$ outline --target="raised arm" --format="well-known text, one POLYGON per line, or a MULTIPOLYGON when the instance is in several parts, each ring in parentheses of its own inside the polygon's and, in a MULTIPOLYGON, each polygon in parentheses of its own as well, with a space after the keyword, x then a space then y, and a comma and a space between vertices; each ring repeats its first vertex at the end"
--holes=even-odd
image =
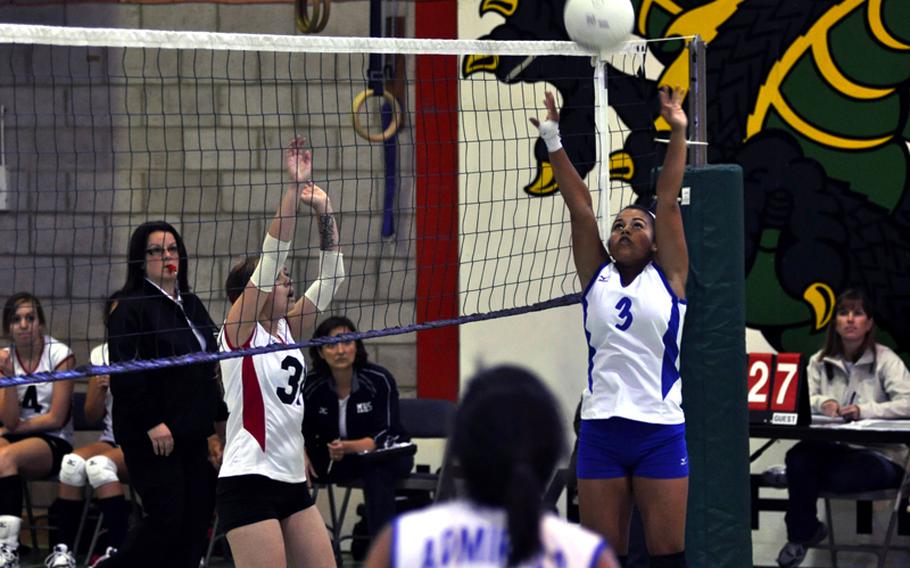
POLYGON ((661 109, 661 116, 672 126, 668 148, 656 188, 657 198, 655 228, 655 237, 657 246, 656 260, 666 275, 672 289, 679 298, 684 298, 688 271, 688 255, 680 208, 677 200, 680 193, 686 162, 686 139, 687 117, 681 106, 684 94, 681 89, 662 88, 659 94, 661 109))
POLYGON ((285 153, 285 162, 291 181, 283 196, 263 242, 261 255, 257 266, 243 292, 230 308, 225 325, 225 332, 232 345, 240 345, 249 338, 257 322, 268 295, 275 288, 275 282, 283 268, 294 234, 298 202, 304 192, 310 189, 305 185, 309 180, 312 166, 310 150, 303 150, 303 139, 295 138, 290 144, 285 153))
POLYGON ((536 118, 530 118, 531 123, 540 130, 540 137, 544 140, 549 152, 549 157, 560 192, 569 210, 572 233, 572 247, 577 272, 583 287, 586 286, 609 257, 601 240, 590 192, 562 147, 558 127, 559 115, 553 94, 548 91, 545 95, 545 103, 547 110, 546 120, 542 123, 536 118))
POLYGON ((312 185, 301 193, 301 202, 311 207, 313 215, 316 217, 320 242, 320 258, 319 277, 312 283, 289 311, 287 318, 292 336, 298 341, 311 335, 315 324, 317 313, 326 310, 345 277, 343 258, 340 248, 338 231, 331 203, 327 194, 319 186, 312 185))

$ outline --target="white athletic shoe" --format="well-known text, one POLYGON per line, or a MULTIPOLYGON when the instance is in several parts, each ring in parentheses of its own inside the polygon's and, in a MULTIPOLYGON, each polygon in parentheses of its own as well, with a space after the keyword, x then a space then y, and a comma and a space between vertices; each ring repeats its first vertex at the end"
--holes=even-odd
POLYGON ((4 544, 0 544, 0 568, 19 568, 19 564, 18 551, 4 544))
POLYGON ((54 547, 50 555, 47 556, 44 564, 46 568, 76 568, 77 564, 73 555, 68 549, 67 545, 63 544, 57 544, 54 547))
POLYGON ((94 568, 100 565, 101 562, 109 559, 117 553, 117 549, 113 547, 107 547, 107 548, 104 554, 96 559, 89 568, 94 568))

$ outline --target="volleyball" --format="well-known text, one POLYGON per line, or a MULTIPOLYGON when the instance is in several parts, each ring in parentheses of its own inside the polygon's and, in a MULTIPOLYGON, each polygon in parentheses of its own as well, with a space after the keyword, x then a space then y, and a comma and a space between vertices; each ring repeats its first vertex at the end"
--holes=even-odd
POLYGON ((635 15, 630 0, 567 0, 564 10, 564 21, 567 32, 570 38, 583 46, 601 51, 610 51, 628 39, 632 32, 635 15))

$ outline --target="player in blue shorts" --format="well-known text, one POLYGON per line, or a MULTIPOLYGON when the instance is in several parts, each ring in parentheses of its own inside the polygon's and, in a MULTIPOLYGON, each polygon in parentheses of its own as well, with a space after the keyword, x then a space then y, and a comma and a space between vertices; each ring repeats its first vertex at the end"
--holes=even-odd
POLYGON ((577 472, 581 523, 608 538, 622 559, 627 549, 630 513, 633 500, 641 512, 652 567, 685 567, 685 526, 688 485, 688 462, 679 370, 679 349, 686 308, 685 289, 688 272, 688 256, 678 199, 685 166, 687 117, 681 107, 684 92, 666 88, 660 91, 660 114, 671 127, 670 142, 656 189, 656 212, 635 204, 622 209, 613 221, 607 247, 602 243, 590 193, 562 147, 558 127, 559 115, 552 92, 546 94, 547 119, 542 123, 532 119, 546 145, 560 191, 570 212, 573 250, 577 272, 583 286, 584 329, 588 342, 589 361, 587 383, 583 398, 577 472))

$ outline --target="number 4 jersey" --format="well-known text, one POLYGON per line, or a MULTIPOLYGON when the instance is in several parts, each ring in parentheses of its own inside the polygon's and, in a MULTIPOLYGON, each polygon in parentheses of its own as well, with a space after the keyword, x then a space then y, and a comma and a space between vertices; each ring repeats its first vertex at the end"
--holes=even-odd
MULTIPOLYGON (((226 402, 229 410, 226 445, 219 477, 258 474, 286 483, 300 483, 306 480, 303 436, 301 429, 304 413, 302 390, 306 359, 298 348, 224 360, 220 362, 226 402)), ((294 343, 285 319, 280 319, 275 336, 270 335, 264 327, 257 322, 250 338, 241 347, 263 347, 277 342, 294 343)), ((221 351, 231 351, 240 348, 229 344, 223 328, 218 339, 221 351)))
POLYGON ((588 285, 583 297, 584 325, 589 354, 587 387, 583 394, 582 419, 602 419, 617 416, 637 421, 658 424, 679 424, 685 422, 681 405, 681 383, 679 371, 679 351, 687 302, 676 297, 661 269, 651 261, 632 282, 623 283, 614 263, 605 264, 588 285))
MULTIPOLYGON (((34 369, 26 369, 15 350, 15 346, 10 347, 10 355, 14 365, 14 374, 19 375, 57 370, 64 362, 73 357, 72 351, 68 346, 49 336, 44 336, 44 346, 40 360, 34 369)), ((51 408, 54 386, 54 381, 34 384, 16 386, 20 408, 20 420, 26 420, 48 413, 51 408)), ((61 429, 42 432, 47 435, 57 437, 72 443, 73 437, 73 427, 71 416, 61 429)))

